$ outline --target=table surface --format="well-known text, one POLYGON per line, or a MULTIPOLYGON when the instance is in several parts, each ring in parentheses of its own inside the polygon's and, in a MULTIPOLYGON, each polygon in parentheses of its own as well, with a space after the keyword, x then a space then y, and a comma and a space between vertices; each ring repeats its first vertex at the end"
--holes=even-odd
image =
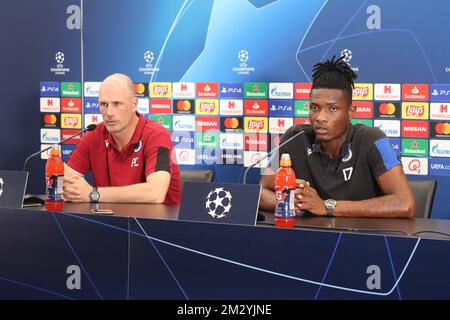
MULTIPOLYGON (((326 217, 309 215, 297 216, 296 227, 307 229, 314 229, 334 231, 354 232, 403 236, 417 236, 427 238, 433 238, 450 240, 450 220, 416 218, 412 219, 388 218, 360 218, 326 217)), ((171 206, 160 204, 142 204, 120 203, 102 203, 98 205, 99 209, 112 209, 114 216, 174 220, 178 219, 179 206, 171 206)), ((94 209, 97 205, 88 203, 73 203, 65 202, 63 211, 84 214, 92 214, 90 209, 94 209)), ((258 221, 256 225, 267 226, 273 226, 274 222, 273 213, 262 211, 260 213, 265 217, 264 221, 258 221)), ((44 206, 39 207, 25 208, 33 210, 45 210, 44 206)))

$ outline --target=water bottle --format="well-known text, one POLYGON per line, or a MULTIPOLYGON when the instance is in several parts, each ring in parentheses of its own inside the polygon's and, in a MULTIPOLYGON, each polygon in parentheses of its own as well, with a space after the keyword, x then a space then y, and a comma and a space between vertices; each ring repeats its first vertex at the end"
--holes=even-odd
POLYGON ((45 170, 46 188, 45 207, 47 211, 62 211, 64 207, 63 189, 64 167, 64 163, 61 157, 60 146, 54 143, 50 152, 50 156, 47 160, 45 170))
POLYGON ((275 186, 276 204, 274 221, 276 227, 287 228, 291 228, 295 226, 295 209, 294 202, 295 198, 296 180, 295 173, 291 167, 291 160, 289 154, 282 154, 280 162, 280 166, 275 175, 275 186))

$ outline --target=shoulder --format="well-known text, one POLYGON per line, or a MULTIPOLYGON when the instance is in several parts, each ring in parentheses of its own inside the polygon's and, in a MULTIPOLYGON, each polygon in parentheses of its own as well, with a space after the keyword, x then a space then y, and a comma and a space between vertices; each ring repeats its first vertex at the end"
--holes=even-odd
POLYGON ((142 135, 144 139, 153 141, 157 139, 167 140, 167 139, 171 140, 171 135, 169 131, 163 126, 155 121, 154 121, 150 119, 146 119, 146 122, 143 128, 143 130, 142 135))

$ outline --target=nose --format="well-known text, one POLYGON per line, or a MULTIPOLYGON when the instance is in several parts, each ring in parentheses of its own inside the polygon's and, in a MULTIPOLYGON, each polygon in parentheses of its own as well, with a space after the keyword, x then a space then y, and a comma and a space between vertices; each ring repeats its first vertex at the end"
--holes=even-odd
POLYGON ((322 109, 316 113, 315 121, 319 123, 326 123, 327 121, 327 115, 326 110, 322 109))

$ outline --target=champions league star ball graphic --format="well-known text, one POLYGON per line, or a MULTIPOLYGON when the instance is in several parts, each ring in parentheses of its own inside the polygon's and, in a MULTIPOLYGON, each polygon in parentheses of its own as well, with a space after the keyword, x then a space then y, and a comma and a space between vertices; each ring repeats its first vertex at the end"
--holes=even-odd
POLYGON ((144 54, 144 59, 147 63, 151 63, 154 59, 154 55, 152 51, 146 51, 144 54))
POLYGON ((209 192, 205 206, 208 214, 214 218, 218 218, 219 219, 225 217, 230 210, 232 206, 231 202, 232 200, 232 196, 230 192, 222 187, 213 189, 209 192))
POLYGON ((238 53, 238 57, 241 62, 243 63, 247 62, 247 61, 249 57, 248 51, 244 50, 240 50, 238 53))
POLYGON ((65 56, 64 58, 64 53, 60 52, 57 52, 55 55, 55 59, 58 64, 62 64, 64 62, 65 56))
POLYGON ((352 58, 352 51, 348 49, 345 49, 341 51, 341 56, 345 56, 344 57, 343 61, 347 63, 348 64, 352 58))

